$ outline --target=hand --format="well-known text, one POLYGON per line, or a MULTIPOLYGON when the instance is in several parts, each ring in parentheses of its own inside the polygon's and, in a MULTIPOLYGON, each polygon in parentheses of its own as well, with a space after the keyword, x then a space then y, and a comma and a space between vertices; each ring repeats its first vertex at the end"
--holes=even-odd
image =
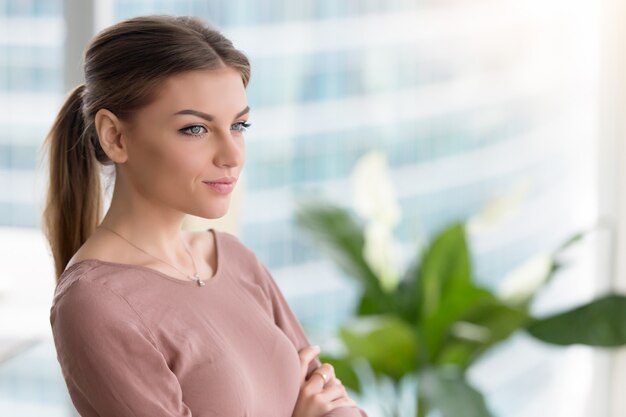
POLYGON ((326 413, 336 408, 344 406, 356 406, 355 402, 347 396, 345 388, 341 383, 339 379, 335 378, 334 369, 330 364, 324 363, 320 366, 306 379, 309 363, 316 357, 320 349, 309 346, 299 351, 301 367, 301 381, 299 395, 293 412, 292 417, 321 417, 326 413), (327 376, 327 383, 319 373, 325 373, 327 376))

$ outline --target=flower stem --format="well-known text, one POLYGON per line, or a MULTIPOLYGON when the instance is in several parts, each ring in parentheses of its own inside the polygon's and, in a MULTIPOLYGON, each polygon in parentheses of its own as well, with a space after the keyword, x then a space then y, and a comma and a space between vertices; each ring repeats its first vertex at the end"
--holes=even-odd
POLYGON ((417 417, 426 417, 429 412, 429 406, 427 401, 425 397, 419 395, 419 393, 418 392, 417 398, 417 402, 416 406, 417 412, 417 417))

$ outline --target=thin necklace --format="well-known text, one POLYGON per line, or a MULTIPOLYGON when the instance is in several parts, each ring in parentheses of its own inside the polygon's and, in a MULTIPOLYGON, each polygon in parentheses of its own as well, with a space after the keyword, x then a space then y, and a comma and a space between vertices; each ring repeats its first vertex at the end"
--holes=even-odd
POLYGON ((192 261, 194 268, 194 273, 193 277, 189 275, 177 268, 173 265, 149 253, 137 246, 127 239, 118 233, 108 227, 101 225, 96 226, 100 227, 108 230, 117 235, 139 250, 156 259, 161 262, 165 263, 178 271, 186 277, 196 281, 199 287, 205 286, 205 282, 200 279, 194 259, 192 255, 185 242, 183 240, 183 246, 184 246, 192 261))

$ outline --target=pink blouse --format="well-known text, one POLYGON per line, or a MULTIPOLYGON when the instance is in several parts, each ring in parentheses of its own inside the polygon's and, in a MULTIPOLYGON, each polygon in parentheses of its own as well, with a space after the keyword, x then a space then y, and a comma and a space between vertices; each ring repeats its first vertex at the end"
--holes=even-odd
MULTIPOLYGON (((299 350, 310 344, 300 324, 268 270, 258 257, 231 233, 207 229, 214 232, 217 255, 217 270, 202 288, 193 280, 183 281, 147 267, 88 259, 73 264, 64 271, 56 288, 50 312, 50 320, 58 359, 72 402, 82 417, 291 417, 298 396, 300 380, 299 350)), ((362 408, 344 406, 326 413, 324 417, 369 417, 362 408)), ((316 357, 309 367, 309 373, 321 364, 316 357)))

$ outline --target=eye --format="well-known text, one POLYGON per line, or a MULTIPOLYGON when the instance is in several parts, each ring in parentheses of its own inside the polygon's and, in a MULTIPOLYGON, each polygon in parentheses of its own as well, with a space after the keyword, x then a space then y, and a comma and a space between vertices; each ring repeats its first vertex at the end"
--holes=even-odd
POLYGON ((234 129, 242 132, 245 132, 251 125, 250 123, 242 122, 238 122, 232 125, 232 126, 237 128, 234 129))
POLYGON ((179 131, 184 134, 192 136, 202 136, 202 130, 203 128, 206 132, 206 128, 204 126, 200 125, 193 125, 182 129, 179 131))

